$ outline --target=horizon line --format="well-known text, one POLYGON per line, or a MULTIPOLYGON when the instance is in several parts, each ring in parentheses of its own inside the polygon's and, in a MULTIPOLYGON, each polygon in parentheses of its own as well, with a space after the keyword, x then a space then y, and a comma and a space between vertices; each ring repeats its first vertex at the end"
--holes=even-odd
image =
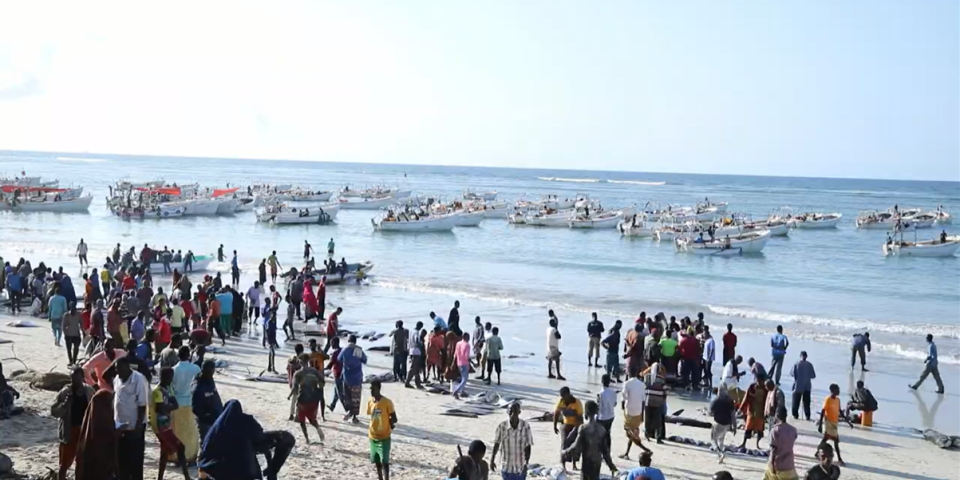
POLYGON ((462 168, 477 169, 486 168, 510 170, 532 170, 582 172, 597 172, 651 174, 739 177, 768 178, 780 178, 842 180, 856 180, 906 182, 944 183, 960 183, 960 178, 951 180, 876 178, 844 176, 775 175, 771 174, 764 175, 729 173, 713 173, 623 170, 601 168, 589 170, 585 169, 562 168, 526 167, 480 165, 465 165, 434 163, 405 163, 337 161, 313 159, 236 157, 225 157, 145 154, 76 152, 48 151, 44 150, 10 150, 0 149, 0 156, 11 154, 34 154, 68 156, 74 156, 87 159, 98 159, 98 156, 131 157, 131 159, 182 159, 226 161, 238 160, 243 161, 318 163, 353 165, 397 166, 462 168))

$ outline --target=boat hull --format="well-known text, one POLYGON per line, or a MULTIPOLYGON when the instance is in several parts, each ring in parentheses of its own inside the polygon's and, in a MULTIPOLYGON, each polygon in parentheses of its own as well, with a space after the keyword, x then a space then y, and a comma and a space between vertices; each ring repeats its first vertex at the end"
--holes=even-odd
POLYGON ((0 202, 0 211, 25 212, 44 212, 67 213, 82 213, 87 212, 93 200, 92 195, 71 200, 64 200, 56 202, 52 201, 40 202, 25 202, 12 206, 5 202, 0 202))
POLYGON ((349 199, 340 198, 340 208, 347 210, 376 210, 393 205, 397 203, 397 197, 389 197, 378 199, 371 199, 364 197, 349 197, 349 199))
POLYGON ((621 234, 623 236, 627 237, 648 238, 652 238, 655 234, 654 229, 650 228, 646 228, 643 224, 634 226, 631 222, 625 220, 617 223, 617 229, 621 234))
POLYGON ((475 212, 460 212, 457 216, 457 220, 456 227, 478 227, 484 218, 483 211, 477 211, 475 212))
POLYGON ((571 219, 567 221, 568 227, 576 229, 594 229, 615 228, 624 217, 619 213, 617 214, 606 218, 594 219, 571 219))
POLYGON ((726 255, 723 250, 738 250, 736 254, 757 254, 762 252, 771 236, 768 230, 755 233, 745 234, 739 237, 731 237, 729 247, 724 246, 725 239, 721 238, 711 242, 702 243, 698 243, 691 241, 679 240, 677 244, 678 251, 687 252, 691 252, 698 255, 726 255))
POLYGON ((955 240, 937 244, 924 244, 904 245, 894 244, 892 245, 884 244, 882 248, 884 255, 889 256, 939 257, 954 257, 960 246, 960 238, 954 236, 955 240))
MULTIPOLYGON (((195 259, 192 265, 192 271, 203 271, 209 268, 210 264, 214 261, 215 256, 211 255, 200 255, 195 257, 195 259)), ((160 274, 164 273, 163 264, 159 262, 154 262, 149 266, 152 273, 160 274)), ((171 270, 175 268, 179 270, 182 273, 186 272, 184 262, 179 262, 177 263, 171 263, 170 266, 171 270)))
POLYGON ((795 221, 793 222, 794 228, 801 229, 821 229, 836 228, 842 217, 838 216, 817 221, 818 220, 795 221))
POLYGON ((414 221, 384 221, 383 219, 373 220, 375 230, 387 232, 450 232, 457 224, 457 214, 440 217, 423 219, 414 221))
POLYGON ((238 200, 234 198, 229 198, 225 199, 217 199, 218 203, 216 214, 219 215, 231 215, 235 213, 239 204, 238 200))

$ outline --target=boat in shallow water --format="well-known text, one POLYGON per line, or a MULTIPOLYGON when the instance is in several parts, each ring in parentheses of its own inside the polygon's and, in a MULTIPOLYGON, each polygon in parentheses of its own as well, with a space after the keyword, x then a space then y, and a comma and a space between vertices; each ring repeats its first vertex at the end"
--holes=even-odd
POLYGON ((883 245, 882 250, 885 256, 904 256, 927 257, 951 257, 955 255, 960 245, 960 236, 948 236, 937 239, 911 242, 902 240, 898 241, 889 240, 883 245))
POLYGON ((387 232, 448 232, 453 230, 457 225, 459 213, 452 213, 441 215, 417 216, 404 213, 395 215, 391 215, 385 214, 371 221, 375 230, 387 232))
POLYGON ((719 256, 761 253, 771 236, 769 231, 765 231, 743 233, 725 236, 714 240, 703 240, 699 237, 693 241, 688 238, 678 238, 675 242, 677 252, 693 253, 697 255, 721 255, 719 256))
POLYGON ((23 212, 46 212, 69 213, 84 213, 88 211, 93 199, 90 195, 71 199, 55 200, 46 195, 41 202, 31 198, 29 201, 17 200, 10 198, 0 202, 0 211, 23 212))
POLYGON ((836 228, 842 217, 842 213, 817 213, 811 212, 789 218, 788 224, 793 228, 802 229, 817 229, 836 228))

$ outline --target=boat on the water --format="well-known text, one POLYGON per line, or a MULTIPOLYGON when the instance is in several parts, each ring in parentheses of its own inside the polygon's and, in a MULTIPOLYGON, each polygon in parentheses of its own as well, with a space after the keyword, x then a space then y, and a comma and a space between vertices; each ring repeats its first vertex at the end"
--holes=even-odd
POLYGON ((380 197, 367 197, 361 196, 341 197, 338 199, 341 208, 347 210, 376 210, 396 204, 398 201, 397 197, 390 195, 380 197))
POLYGON ((63 199, 57 200, 53 197, 47 195, 39 198, 39 200, 35 197, 25 200, 21 198, 17 199, 9 197, 0 202, 0 211, 23 212, 46 212, 69 213, 83 213, 88 211, 93 199, 91 195, 68 199, 63 199))
POLYGON ((532 214, 527 214, 524 219, 523 224, 531 226, 552 227, 558 227, 569 228, 568 222, 574 211, 569 209, 560 211, 549 208, 545 208, 540 211, 532 214))
MULTIPOLYGON (((887 230, 896 231, 906 231, 915 230, 920 224, 920 222, 915 222, 898 214, 893 211, 887 211, 879 212, 872 210, 860 212, 856 220, 857 229, 887 230)), ((929 225, 932 226, 932 220, 929 225)))
POLYGON ((885 256, 905 256, 928 257, 951 257, 955 255, 960 245, 960 236, 948 236, 944 235, 937 239, 911 242, 902 240, 896 241, 890 238, 883 246, 882 250, 885 256))
POLYGON ((952 217, 949 213, 944 210, 941 205, 934 213, 937 217, 936 224, 952 224, 952 217))
POLYGON ((592 212, 585 214, 579 212, 568 219, 567 223, 570 228, 577 228, 581 229, 586 228, 592 229, 609 228, 615 228, 623 218, 623 212, 619 211, 610 211, 592 212))
POLYGON ((938 218, 936 214, 932 212, 922 212, 917 214, 905 217, 903 217, 903 221, 912 223, 916 229, 932 228, 935 223, 937 222, 938 218))
POLYGON ((482 206, 478 206, 479 209, 483 210, 484 214, 484 218, 491 219, 506 219, 507 215, 510 210, 510 204, 502 201, 485 202, 482 206))
POLYGON ((485 217, 482 210, 469 211, 467 210, 462 210, 457 212, 456 225, 458 227, 478 227, 485 217))
POLYGON ((421 215, 414 213, 401 212, 396 214, 389 210, 377 218, 371 219, 374 229, 378 231, 407 232, 447 232, 452 231, 455 226, 457 226, 459 213, 451 213, 440 215, 421 215))
POLYGON ((818 229, 835 228, 842 218, 842 213, 830 213, 810 212, 791 217, 789 218, 788 223, 792 228, 803 229, 818 229))
POLYGON ((644 214, 635 214, 623 219, 617 225, 617 229, 623 237, 651 238, 654 236, 655 226, 646 221, 644 214))
MULTIPOLYGON (((191 272, 187 271, 183 262, 171 263, 170 268, 172 269, 176 268, 182 273, 189 273, 197 271, 205 271, 216 258, 216 256, 212 254, 209 255, 195 255, 191 268, 192 268, 191 272)), ((150 263, 150 272, 156 274, 162 274, 164 271, 163 264, 157 260, 150 263)))
POLYGON ((493 201, 497 199, 498 193, 496 190, 492 191, 479 193, 469 190, 465 190, 462 195, 462 199, 469 201, 493 201))
POLYGON ((263 223, 271 223, 280 225, 291 224, 327 224, 335 220, 340 208, 340 203, 326 203, 328 204, 310 205, 302 205, 292 206, 285 204, 278 204, 262 207, 256 211, 257 221, 263 223))
POLYGON ((398 187, 392 188, 384 186, 380 186, 358 190, 352 189, 348 186, 344 186, 338 193, 338 197, 342 199, 347 198, 367 198, 371 199, 384 197, 403 198, 411 196, 412 190, 402 190, 398 187))
POLYGON ((713 240, 706 240, 699 236, 695 239, 685 238, 679 238, 674 241, 678 252, 686 252, 698 255, 736 255, 761 253, 771 236, 768 230, 753 232, 748 232, 720 237, 713 240))

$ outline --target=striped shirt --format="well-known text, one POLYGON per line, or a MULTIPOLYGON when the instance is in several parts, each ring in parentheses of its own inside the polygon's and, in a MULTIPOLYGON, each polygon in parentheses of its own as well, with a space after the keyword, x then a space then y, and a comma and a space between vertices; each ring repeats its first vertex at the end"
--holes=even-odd
POLYGON ((506 420, 497 427, 495 439, 495 443, 500 444, 501 460, 501 471, 516 474, 523 473, 526 466, 525 449, 533 445, 533 439, 530 427, 524 420, 518 420, 517 428, 511 428, 510 420, 506 420))

